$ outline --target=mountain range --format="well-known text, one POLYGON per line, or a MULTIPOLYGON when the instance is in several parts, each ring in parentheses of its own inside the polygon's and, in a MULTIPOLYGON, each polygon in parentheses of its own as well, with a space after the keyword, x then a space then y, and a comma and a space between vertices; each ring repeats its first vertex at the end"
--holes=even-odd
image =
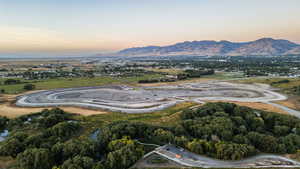
POLYGON ((245 42, 216 41, 188 41, 167 46, 155 46, 137 47, 125 49, 113 54, 116 56, 171 56, 226 56, 268 56, 289 55, 293 55, 300 54, 300 45, 287 40, 279 39, 267 38, 263 38, 255 41, 245 42))

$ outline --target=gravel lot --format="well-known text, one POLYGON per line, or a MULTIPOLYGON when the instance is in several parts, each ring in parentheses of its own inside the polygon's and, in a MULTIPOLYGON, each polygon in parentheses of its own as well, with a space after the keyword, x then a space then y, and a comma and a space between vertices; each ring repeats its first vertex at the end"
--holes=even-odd
POLYGON ((74 88, 60 89, 38 92, 18 97, 16 104, 17 106, 32 107, 66 106, 76 106, 95 109, 102 109, 112 111, 116 111, 128 113, 146 113, 161 110, 184 101, 193 101, 202 103, 208 100, 214 100, 248 102, 262 102, 267 103, 272 101, 285 100, 285 96, 273 91, 266 85, 254 84, 239 84, 217 81, 210 81, 212 82, 194 83, 189 83, 178 85, 174 85, 155 87, 139 87, 135 88, 128 86, 110 86, 88 87, 74 88))

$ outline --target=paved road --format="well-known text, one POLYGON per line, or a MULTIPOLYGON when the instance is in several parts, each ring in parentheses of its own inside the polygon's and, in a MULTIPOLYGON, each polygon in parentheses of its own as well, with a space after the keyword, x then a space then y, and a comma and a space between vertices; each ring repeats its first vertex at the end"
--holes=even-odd
POLYGON ((283 110, 291 115, 295 116, 299 118, 300 118, 300 112, 298 111, 287 107, 279 104, 270 102, 266 102, 266 103, 279 108, 283 110))
POLYGON ((277 167, 281 167, 279 168, 287 167, 291 168, 300 167, 300 163, 296 161, 280 156, 276 155, 259 155, 251 157, 246 159, 235 161, 224 161, 211 158, 195 154, 181 148, 178 148, 172 145, 165 145, 154 150, 152 153, 156 153, 168 159, 178 163, 182 165, 192 167, 215 168, 254 168, 277 167))

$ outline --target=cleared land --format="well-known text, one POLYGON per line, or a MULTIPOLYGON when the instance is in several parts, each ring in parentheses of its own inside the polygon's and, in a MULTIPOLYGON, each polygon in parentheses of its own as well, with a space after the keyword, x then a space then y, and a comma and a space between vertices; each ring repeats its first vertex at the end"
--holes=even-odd
MULTIPOLYGON (((13 118, 18 117, 22 115, 36 113, 34 112, 39 112, 44 109, 47 108, 51 109, 50 108, 52 107, 43 107, 37 108, 39 107, 34 108, 22 107, 17 107, 15 104, 16 98, 20 96, 20 94, 16 95, 3 95, 0 97, 1 101, 0 106, 0 114, 1 116, 5 116, 9 118, 13 118)), ((85 116, 100 114, 104 114, 108 112, 105 111, 88 109, 77 107, 72 107, 60 106, 60 108, 67 112, 84 115, 85 116)), ((26 94, 30 94, 34 92, 39 92, 37 91, 31 91, 29 92, 24 93, 26 94)))
POLYGON ((74 88, 45 91, 29 94, 19 97, 16 103, 17 106, 32 107, 66 106, 75 106, 87 108, 102 109, 113 111, 116 111, 128 113, 142 113, 158 111, 182 102, 191 101, 201 103, 208 100, 213 100, 245 102, 263 102, 265 103, 273 101, 285 100, 286 97, 270 90, 265 85, 257 85, 235 84, 226 82, 212 81, 211 82, 201 83, 189 83, 178 85, 174 85, 155 87, 146 87, 134 88, 127 86, 108 86, 94 87, 74 88))
MULTIPOLYGON (((36 113, 34 112, 39 112, 46 108, 50 108, 51 107, 37 108, 31 108, 17 107, 14 105, 9 103, 5 103, 0 105, 0 114, 1 116, 5 116, 9 118, 13 118, 18 117, 22 115, 36 113)), ((87 109, 76 107, 59 107, 62 109, 67 112, 71 113, 78 114, 86 116, 92 115, 103 114, 108 113, 105 111, 95 110, 87 109)))

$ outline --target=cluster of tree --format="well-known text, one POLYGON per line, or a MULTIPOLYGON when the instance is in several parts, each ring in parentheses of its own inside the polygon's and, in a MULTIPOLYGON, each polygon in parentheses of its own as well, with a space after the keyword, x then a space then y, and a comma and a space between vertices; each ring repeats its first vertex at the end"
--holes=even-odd
MULTIPOLYGON (((72 120, 72 114, 68 114, 59 108, 48 110, 46 109, 41 112, 35 114, 22 116, 15 119, 9 120, 5 118, 0 118, 0 124, 9 129, 11 133, 7 139, 0 144, 0 155, 5 156, 10 156, 16 159, 18 167, 24 169, 49 169, 54 168, 69 169, 73 168, 88 169, 111 169, 128 168, 131 166, 144 155, 144 148, 134 140, 130 139, 130 137, 122 137, 130 134, 120 132, 118 133, 112 133, 113 130, 118 130, 118 126, 111 125, 112 129, 111 131, 109 126, 105 129, 104 129, 98 142, 88 138, 79 138, 81 129, 80 121, 76 121, 72 120)), ((144 124, 136 124, 136 127, 141 126, 144 124)), ((138 132, 143 133, 140 128, 138 132)), ((127 131, 131 131, 129 127, 127 131)))
POLYGON ((25 84, 23 88, 25 90, 34 90, 35 89, 35 85, 31 84, 25 84))
POLYGON ((197 69, 211 69, 230 72, 235 71, 243 71, 245 75, 247 72, 249 76, 254 75, 258 76, 259 75, 264 75, 273 74, 280 75, 284 76, 294 74, 299 74, 299 70, 293 68, 300 68, 300 56, 294 56, 272 57, 263 57, 253 56, 249 57, 237 56, 232 57, 228 56, 219 56, 199 59, 199 57, 195 57, 191 56, 189 57, 185 57, 179 56, 181 57, 171 57, 167 59, 161 60, 147 60, 148 64, 144 66, 155 68, 174 68, 183 69, 187 67, 197 69))
POLYGON ((19 84, 22 82, 20 80, 16 79, 8 79, 3 82, 4 85, 10 85, 19 84))
POLYGON ((140 66, 136 64, 132 64, 118 65, 114 65, 108 64, 103 67, 103 68, 98 70, 98 72, 104 75, 116 76, 129 77, 135 77, 142 76, 146 74, 158 74, 152 71, 149 71, 142 68, 140 68, 140 66))
POLYGON ((248 77, 259 76, 267 76, 269 75, 265 72, 258 70, 249 69, 245 71, 245 75, 248 77))
POLYGON ((205 75, 213 75, 215 73, 213 69, 207 70, 191 69, 187 69, 189 70, 185 70, 184 73, 182 73, 177 75, 178 80, 183 80, 189 78, 197 78, 201 77, 205 75))
POLYGON ((296 87, 292 87, 290 90, 293 94, 300 95, 300 86, 294 86, 296 87))
POLYGON ((45 129, 39 129, 40 131, 33 134, 29 134, 29 133, 25 131, 13 132, 12 133, 6 140, 1 143, 0 152, 1 155, 8 156, 16 157, 18 154, 29 148, 50 148, 56 143, 62 141, 66 141, 79 131, 80 127, 80 125, 76 123, 60 122, 52 127, 45 129))
POLYGON ((4 117, 0 116, 0 130, 2 130, 6 128, 9 120, 7 117, 4 117))
POLYGON ((55 109, 45 109, 40 112, 33 114, 20 116, 20 117, 12 119, 10 119, 7 126, 9 130, 16 130, 22 128, 22 129, 29 128, 29 130, 30 130, 38 128, 49 128, 61 122, 68 121, 72 120, 71 119, 72 114, 64 112, 63 110, 58 108, 53 108, 55 109))
POLYGON ((160 79, 146 79, 142 80, 139 80, 138 83, 156 83, 160 82, 160 79))
MULTIPOLYGON (((213 156, 222 159, 236 159, 237 157, 242 158, 243 156, 239 156, 229 157, 223 153, 218 153, 223 151, 228 148, 233 149, 241 149, 244 153, 245 156, 250 155, 257 151, 268 153, 295 153, 300 147, 300 120, 292 116, 255 110, 250 108, 238 106, 230 103, 209 103, 204 106, 195 110, 184 111, 181 116, 182 120, 182 125, 186 133, 188 133, 193 137, 199 139, 204 142, 203 144, 207 144, 214 148, 210 149, 209 154, 213 154, 213 156), (222 146, 218 145, 222 141, 222 146)), ((187 147, 192 151, 198 151, 190 147, 187 147)))
POLYGON ((168 127, 156 126, 138 122, 119 121, 106 125, 100 129, 95 141, 90 138, 80 137, 81 121, 72 121, 72 115, 66 113, 60 109, 45 110, 37 114, 24 116, 10 120, 4 118, 0 120, 0 124, 11 131, 10 136, 0 144, 0 155, 15 157, 19 167, 26 169, 48 169, 55 168, 68 169, 72 168, 93 169, 110 169, 129 168, 145 154, 145 149, 140 142, 159 144, 162 145, 170 143, 187 149, 193 152, 225 160, 238 160, 255 154, 259 152, 272 153, 295 153, 300 147, 300 120, 292 116, 279 114, 256 110, 247 107, 243 107, 228 103, 210 103, 195 109, 188 109, 182 112, 180 118, 179 125, 168 127))
POLYGON ((50 79, 64 77, 94 77, 94 72, 92 71, 86 71, 74 69, 71 71, 65 71, 61 70, 51 71, 27 71, 21 74, 21 76, 25 79, 31 80, 38 79, 50 79))
POLYGON ((293 153, 300 148, 300 120, 291 116, 255 110, 250 108, 237 106, 238 105, 227 103, 209 103, 195 110, 188 109, 181 114, 181 121, 179 126, 168 128, 157 126, 153 126, 140 123, 120 122, 114 123, 107 127, 102 129, 99 135, 99 145, 105 145, 113 139, 119 139, 125 136, 128 136, 134 139, 140 139, 150 143, 160 144, 161 145, 169 143, 184 147, 194 152, 201 154, 208 155, 215 158, 230 160, 238 160, 254 154, 258 152, 273 153, 293 153))
POLYGON ((288 83, 291 81, 287 79, 282 79, 284 80, 275 81, 270 84, 272 85, 281 84, 288 83))
POLYGON ((180 73, 175 76, 177 77, 172 78, 164 77, 166 78, 150 79, 140 80, 139 83, 150 83, 167 82, 174 82, 178 80, 184 80, 188 78, 197 78, 201 77, 205 75, 213 75, 215 73, 213 69, 209 70, 204 70, 188 69, 190 70, 185 70, 184 73, 180 73))
POLYGON ((138 83, 152 83, 167 82, 174 82, 177 80, 174 78, 160 78, 158 79, 149 79, 139 80, 138 83))
POLYGON ((256 110, 251 108, 238 106, 230 103, 209 103, 197 109, 188 109, 181 113, 181 119, 180 124, 175 127, 171 127, 167 128, 158 126, 153 126, 141 123, 119 122, 114 123, 102 129, 98 137, 99 145, 107 145, 111 140, 120 139, 126 135, 134 139, 140 139, 148 143, 163 144, 171 143, 188 149, 196 153, 210 156, 215 158, 229 160, 238 160, 255 154, 259 152, 270 153, 295 153, 300 147, 300 120, 292 116, 256 110))

